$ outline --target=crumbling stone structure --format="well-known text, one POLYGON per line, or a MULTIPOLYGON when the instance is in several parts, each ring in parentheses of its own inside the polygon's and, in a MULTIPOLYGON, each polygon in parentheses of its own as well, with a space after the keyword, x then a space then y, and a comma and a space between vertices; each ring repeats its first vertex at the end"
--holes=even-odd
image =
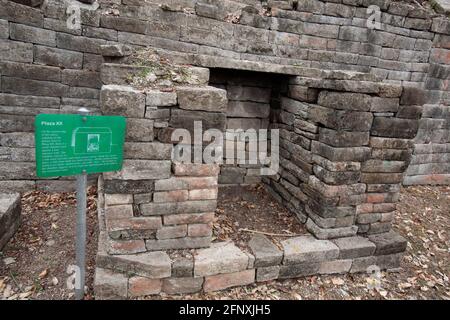
POLYGON ((4 249, 3 248, 14 234, 18 228, 20 224, 21 216, 20 218, 21 210, 20 195, 16 193, 14 194, 0 194, 0 250, 4 249))
MULTIPOLYGON (((99 298, 135 297, 165 292, 170 294, 218 290, 254 282, 316 274, 362 272, 372 265, 385 269, 398 267, 407 242, 390 229, 401 184, 430 183, 449 183, 449 49, 450 21, 445 17, 411 5, 387 0, 337 1, 269 1, 263 6, 260 1, 173 0, 168 1, 101 0, 96 11, 82 6, 80 29, 68 27, 67 3, 54 0, 24 4, 0 0, 0 58, 1 68, 0 119, 0 190, 68 189, 72 182, 58 179, 40 181, 34 176, 33 121, 37 113, 72 113, 82 106, 97 114, 127 116, 127 132, 123 171, 104 174, 99 177, 99 198, 100 236, 95 289, 99 298), (251 184, 260 182, 294 213, 312 234, 282 241, 279 248, 266 237, 253 237, 247 252, 230 243, 212 243, 212 226, 219 184, 251 184), (281 168, 271 176, 258 176, 261 166, 198 164, 179 163, 171 158, 177 143, 171 139, 175 129, 184 128, 193 131, 194 121, 201 121, 203 129, 280 129, 279 155, 281 168), (135 54, 148 47, 177 71, 172 73, 154 61, 136 60, 135 54), (367 6, 377 4, 381 10, 381 29, 367 28, 367 6), (184 249, 194 249, 190 255, 175 255, 184 249)), ((241 140, 237 148, 246 151, 248 144, 241 140)))

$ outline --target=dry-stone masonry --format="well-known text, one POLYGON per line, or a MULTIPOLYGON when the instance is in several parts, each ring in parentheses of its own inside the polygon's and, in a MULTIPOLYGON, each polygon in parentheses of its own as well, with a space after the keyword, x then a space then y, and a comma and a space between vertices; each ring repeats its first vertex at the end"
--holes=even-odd
POLYGON ((21 207, 19 194, 0 194, 0 250, 4 249, 3 248, 14 234, 18 228, 20 224, 21 207))
MULTIPOLYGON (((95 285, 98 298, 123 298, 165 293, 171 294, 218 290, 254 282, 319 274, 362 272, 374 264, 382 269, 397 268, 407 242, 390 229, 401 184, 447 184, 449 180, 450 112, 449 108, 450 22, 443 11, 390 0, 221 1, 215 0, 99 0, 99 7, 89 5, 92 1, 82 1, 80 29, 67 24, 67 2, 54 0, 40 1, 0 1, 0 192, 23 192, 33 189, 66 190, 74 184, 69 179, 40 180, 35 177, 33 125, 35 115, 41 113, 72 113, 84 106, 94 114, 127 116, 124 170, 101 175, 99 179, 99 198, 100 238, 95 285), (212 227, 220 184, 251 184, 262 182, 275 198, 288 207, 312 234, 285 240, 278 246, 265 237, 253 237, 247 252, 230 243, 212 243, 212 227), (226 134, 230 129, 280 129, 280 169, 271 176, 259 176, 261 165, 185 163, 171 160, 178 141, 171 140, 174 129, 183 128, 194 132, 194 121, 201 121, 203 130, 215 128, 226 134), (381 25, 373 30, 367 26, 367 8, 376 4, 381 10, 381 25), (183 249, 192 249, 194 254, 168 255, 183 249)), ((234 151, 249 151, 245 140, 237 144, 234 151)), ((234 155, 225 147, 224 159, 234 159, 234 155)), ((17 216, 16 209, 7 208, 7 216, 17 216)))

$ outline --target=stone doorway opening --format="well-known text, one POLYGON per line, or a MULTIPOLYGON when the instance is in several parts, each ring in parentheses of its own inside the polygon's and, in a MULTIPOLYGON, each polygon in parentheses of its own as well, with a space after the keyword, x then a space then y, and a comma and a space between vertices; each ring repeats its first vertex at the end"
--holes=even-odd
MULTIPOLYGON (((104 203, 100 204, 101 226, 95 290, 101 295, 116 294, 119 287, 121 296, 136 297, 164 292, 169 294, 219 290, 257 282, 319 274, 363 272, 373 264, 382 269, 398 267, 407 242, 390 229, 404 170, 408 166, 418 122, 409 113, 415 103, 401 87, 380 82, 373 76, 359 73, 298 68, 297 76, 290 76, 188 67, 189 74, 195 75, 196 83, 179 85, 170 90, 131 88, 124 80, 130 76, 117 77, 117 70, 143 72, 134 66, 104 65, 103 75, 115 74, 102 89, 102 111, 106 114, 121 114, 127 116, 128 126, 124 167, 121 172, 104 174, 100 182, 100 193, 104 192, 104 203), (194 121, 201 121, 203 130, 214 128, 227 133, 227 129, 245 129, 268 128, 272 132, 279 129, 279 138, 275 144, 271 136, 271 155, 277 150, 279 166, 272 174, 261 177, 249 173, 262 168, 187 162, 175 161, 171 156, 176 144, 171 137, 178 128, 195 131, 194 121), (296 236, 280 238, 245 231, 246 239, 220 238, 221 234, 212 232, 224 206, 241 206, 246 210, 238 210, 228 227, 233 235, 245 228, 266 233, 288 233, 296 236), (245 186, 261 182, 264 188, 219 193, 220 186, 245 186), (245 216, 258 217, 263 217, 259 226, 245 216), (397 112, 380 112, 386 105, 397 112), (263 223, 278 224, 279 229, 271 228, 263 223), (297 221, 305 223, 308 235, 297 221), (253 193, 253 199, 243 198, 253 193), (258 212, 251 211, 253 205, 258 212)), ((223 215, 229 219, 234 215, 225 211, 223 215)), ((240 147, 247 152, 247 143, 240 147)))

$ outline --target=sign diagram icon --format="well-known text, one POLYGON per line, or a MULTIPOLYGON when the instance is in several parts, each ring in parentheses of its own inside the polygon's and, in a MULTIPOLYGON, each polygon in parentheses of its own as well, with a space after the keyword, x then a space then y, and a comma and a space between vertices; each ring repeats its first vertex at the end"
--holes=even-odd
POLYGON ((111 153, 112 141, 112 131, 108 128, 104 128, 98 127, 94 128, 90 127, 81 127, 75 129, 72 134, 72 141, 71 145, 74 150, 74 154, 106 153, 105 154, 111 153))

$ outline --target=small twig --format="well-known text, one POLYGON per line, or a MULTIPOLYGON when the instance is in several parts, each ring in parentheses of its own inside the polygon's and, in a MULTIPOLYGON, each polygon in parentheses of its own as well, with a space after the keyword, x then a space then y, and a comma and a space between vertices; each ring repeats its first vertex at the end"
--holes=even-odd
POLYGON ((417 5, 423 9, 425 8, 418 2, 419 1, 413 0, 417 5))
POLYGON ((294 237, 301 236, 298 234, 279 234, 266 232, 242 228, 238 231, 253 233, 257 234, 261 234, 271 236, 288 237, 294 237))
POLYGON ((23 291, 20 285, 19 284, 11 271, 10 269, 9 272, 9 273, 13 281, 17 287, 19 289, 22 294, 23 292, 23 291))

